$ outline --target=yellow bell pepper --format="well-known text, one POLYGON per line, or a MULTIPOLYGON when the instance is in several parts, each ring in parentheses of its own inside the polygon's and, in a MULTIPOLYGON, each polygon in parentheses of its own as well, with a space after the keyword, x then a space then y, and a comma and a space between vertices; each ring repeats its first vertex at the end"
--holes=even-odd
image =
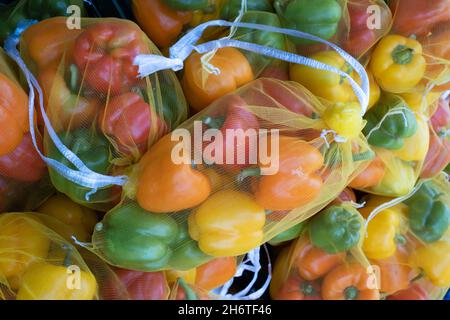
MULTIPOLYGON (((369 222, 363 244, 363 250, 366 256, 370 259, 385 259, 390 257, 396 253, 398 242, 404 240, 404 239, 401 235, 402 230, 401 225, 404 213, 407 208, 405 204, 400 204, 381 211, 369 222)), ((371 212, 378 206, 391 200, 391 198, 376 196, 372 196, 365 206, 366 207, 359 209, 362 216, 367 219, 371 212)))
MULTIPOLYGON (((385 172, 383 178, 379 184, 371 188, 371 193, 394 197, 402 196, 408 194, 414 187, 418 177, 416 173, 413 165, 393 156, 386 158, 382 155, 381 158, 385 164, 385 172)), ((379 156, 388 151, 377 149, 376 152, 379 156)))
POLYGON ((381 94, 381 90, 374 77, 372 73, 368 70, 366 70, 368 75, 369 81, 370 92, 369 95, 369 100, 368 109, 369 109, 375 105, 378 101, 380 98, 381 94))
POLYGON ((183 278, 187 284, 195 284, 196 280, 197 269, 195 268, 194 268, 189 270, 184 271, 176 270, 168 270, 164 271, 166 276, 167 282, 168 280, 169 285, 176 283, 179 278, 183 278))
POLYGON ((411 92, 402 93, 400 95, 405 101, 411 110, 412 109, 415 112, 426 114, 428 107, 439 99, 441 93, 432 91, 425 96, 424 97, 425 87, 411 92))
POLYGON ((97 291, 97 285, 95 277, 89 272, 84 271, 80 271, 79 277, 78 288, 76 285, 78 281, 71 282, 69 277, 76 279, 77 275, 72 273, 64 266, 59 266, 47 263, 35 263, 26 272, 23 277, 22 282, 16 297, 17 300, 93 300, 97 291), (76 284, 72 287, 67 284, 76 284))
POLYGON ((415 87, 423 77, 426 69, 426 61, 422 54, 422 45, 416 40, 398 35, 388 35, 381 40, 373 51, 369 67, 379 85, 388 92, 397 93, 405 92, 415 87))
POLYGON ((207 254, 214 257, 235 256, 243 254, 260 245, 263 239, 263 229, 265 222, 265 210, 247 193, 231 190, 222 190, 214 194, 204 202, 189 216, 188 223, 190 236, 197 241, 201 250, 207 254))
MULTIPOLYGON (((66 196, 61 194, 58 194, 48 199, 37 211, 44 214, 54 217, 69 227, 77 239, 78 241, 87 242, 91 240, 91 236, 95 225, 98 221, 95 211, 80 205, 74 202, 66 196)), ((59 225, 52 225, 52 229, 64 237, 67 238, 64 231, 59 225)))
POLYGON ((327 108, 324 113, 322 117, 325 123, 328 127, 336 132, 341 136, 345 138, 355 138, 360 134, 363 127, 363 119, 361 113, 361 109, 358 103, 354 102, 350 102, 346 103, 337 103, 327 108))
MULTIPOLYGON (((314 94, 327 100, 333 103, 355 101, 356 97, 349 82, 346 78, 332 72, 320 70, 297 64, 292 64, 290 67, 290 79, 303 85, 314 94)), ((351 76, 353 76, 352 68, 346 62, 336 51, 321 51, 320 52, 313 54, 310 58, 336 68, 347 73, 351 76)))
POLYGON ((393 153, 399 158, 405 161, 423 161, 425 158, 428 151, 429 143, 429 130, 428 125, 426 119, 422 116, 418 114, 415 114, 416 119, 417 123, 417 129, 413 136, 404 139, 403 147, 397 150, 394 150, 393 153))
POLYGON ((418 268, 422 269, 425 274, 433 284, 439 287, 446 287, 450 286, 450 243, 444 240, 440 240, 417 248, 410 256, 410 263, 418 268))
POLYGON ((25 271, 32 263, 46 258, 49 251, 50 241, 45 233, 45 230, 40 228, 40 219, 29 214, 17 213, 5 213, 0 216, 0 279, 6 279, 9 283, 12 289, 17 289, 19 285, 21 277, 25 271))

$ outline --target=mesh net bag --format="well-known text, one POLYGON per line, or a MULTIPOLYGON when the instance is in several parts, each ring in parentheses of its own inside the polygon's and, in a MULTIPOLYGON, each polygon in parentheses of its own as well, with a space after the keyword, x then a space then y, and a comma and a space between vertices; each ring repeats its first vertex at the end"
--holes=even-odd
POLYGON ((271 298, 277 300, 380 300, 380 294, 377 275, 362 250, 362 246, 364 238, 364 219, 350 203, 346 202, 339 205, 331 205, 310 219, 300 236, 289 245, 283 248, 276 259, 270 290, 271 298))
MULTIPOLYGON (((160 54, 158 50, 135 24, 127 20, 113 19, 81 19, 81 29, 68 29, 65 18, 53 18, 29 27, 22 36, 20 47, 21 55, 28 67, 38 80, 44 96, 45 112, 41 112, 41 126, 45 127, 44 145, 45 155, 70 169, 80 169, 80 160, 85 171, 105 175, 117 175, 124 174, 130 166, 137 162, 145 151, 159 138, 187 118, 187 108, 181 88, 173 71, 162 71, 143 78, 138 78, 137 69, 133 64, 134 58, 140 54, 160 54)), ((76 202, 97 209, 105 211, 119 201, 121 192, 119 187, 100 187, 95 193, 60 174, 61 172, 50 165, 50 177, 56 188, 76 202)))
POLYGON ((338 110, 355 115, 348 118, 352 123, 354 131, 340 131, 347 139, 328 129, 335 123, 329 112, 340 112, 326 105, 297 83, 265 78, 257 80, 218 100, 156 143, 133 168, 124 190, 122 202, 107 214, 95 229, 91 249, 114 266, 145 271, 154 271, 166 269, 189 270, 216 257, 239 256, 269 240, 278 234, 312 216, 337 197, 351 179, 362 170, 373 155, 360 131, 362 126, 361 111, 358 105, 350 105, 338 110))
POLYGON ((367 202, 360 212, 367 220, 367 235, 364 240, 363 251, 379 274, 381 291, 386 299, 407 300, 411 299, 415 300, 442 299, 447 291, 450 284, 449 263, 449 244, 448 240, 450 220, 449 193, 449 184, 446 176, 442 174, 430 180, 421 180, 412 193, 407 196, 399 198, 389 198, 370 195, 367 202))
POLYGON ((69 242, 46 226, 40 216, 34 213, 2 213, 0 217, 0 297, 4 299, 31 300, 90 300, 98 298, 97 287, 97 282, 94 276, 75 247, 69 242))
MULTIPOLYGON (((48 178, 46 166, 34 148, 32 139, 29 131, 28 96, 19 83, 18 71, 14 69, 14 65, 6 55, 0 48, 0 122, 2 129, 0 136, 0 212, 12 210, 34 210, 53 190, 48 178)), ((37 136, 37 144, 42 145, 42 138, 37 136)))

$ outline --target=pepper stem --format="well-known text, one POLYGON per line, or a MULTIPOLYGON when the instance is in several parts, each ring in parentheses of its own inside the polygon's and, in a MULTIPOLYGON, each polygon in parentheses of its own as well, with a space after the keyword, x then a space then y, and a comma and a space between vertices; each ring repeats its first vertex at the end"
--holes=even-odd
POLYGON ((72 93, 73 93, 77 92, 78 86, 78 77, 79 79, 78 69, 76 65, 75 64, 71 64, 69 67, 70 77, 70 89, 72 93))
POLYGON ((180 277, 179 279, 178 277, 178 284, 184 289, 186 296, 187 300, 198 300, 197 296, 191 287, 188 286, 184 279, 180 277))
POLYGON ((391 54, 392 57, 395 63, 401 65, 405 65, 411 63, 414 53, 414 49, 408 47, 404 45, 397 45, 399 46, 395 47, 391 54))
POLYGON ((64 244, 62 248, 66 250, 66 254, 63 261, 63 265, 66 267, 69 267, 71 265, 71 261, 73 249, 73 247, 69 245, 64 244))
POLYGON ((302 292, 305 296, 312 296, 316 295, 316 291, 312 284, 309 282, 303 282, 300 287, 302 292))
POLYGON ((401 245, 405 245, 407 242, 406 238, 402 235, 400 234, 396 234, 395 237, 395 241, 396 243, 401 245))
POLYGON ((367 151, 361 153, 355 154, 352 157, 353 161, 358 162, 356 161, 361 161, 373 159, 375 157, 375 153, 371 150, 367 150, 367 151))
POLYGON ((246 177, 259 177, 261 174, 261 168, 259 167, 249 167, 251 168, 247 168, 243 169, 237 177, 237 181, 240 182, 244 181, 246 177))
POLYGON ((207 125, 209 127, 215 129, 220 129, 224 123, 225 122, 225 118, 222 116, 215 117, 207 116, 203 118, 203 123, 207 125))
POLYGON ((344 293, 346 300, 354 300, 358 297, 359 293, 359 290, 354 286, 349 286, 351 287, 347 287, 344 291, 344 293))

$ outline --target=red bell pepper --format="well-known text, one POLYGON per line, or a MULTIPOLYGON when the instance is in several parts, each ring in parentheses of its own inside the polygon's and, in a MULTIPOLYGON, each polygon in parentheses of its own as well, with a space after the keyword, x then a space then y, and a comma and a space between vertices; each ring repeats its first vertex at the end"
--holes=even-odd
POLYGON ((153 108, 149 105, 136 93, 129 92, 112 98, 100 115, 98 119, 99 125, 105 134, 112 137, 114 141, 118 144, 119 150, 127 154, 133 154, 133 151, 138 150, 143 154, 147 149, 149 142, 155 141, 166 133, 167 127, 163 120, 154 112, 153 108))
POLYGON ((121 269, 116 269, 115 272, 128 291, 131 300, 164 300, 168 298, 169 290, 168 285, 165 277, 164 272, 144 272, 121 269))
POLYGON ((387 297, 387 300, 428 300, 428 293, 418 284, 412 284, 409 288, 399 291, 387 297))
POLYGON ((84 78, 88 86, 92 89, 105 94, 111 93, 115 94, 128 91, 138 80, 138 67, 133 65, 133 60, 137 55, 149 53, 146 45, 143 39, 142 32, 137 26, 129 22, 101 22, 89 26, 76 40, 73 52, 73 57, 79 69, 81 74, 85 74, 84 78))
MULTIPOLYGON (((47 173, 47 167, 35 149, 31 137, 30 133, 25 133, 23 139, 19 146, 12 152, 6 155, 0 156, 0 175, 16 180, 26 182, 33 182, 42 178, 47 173)), ((40 150, 42 150, 42 144, 39 138, 37 140, 40 150)))

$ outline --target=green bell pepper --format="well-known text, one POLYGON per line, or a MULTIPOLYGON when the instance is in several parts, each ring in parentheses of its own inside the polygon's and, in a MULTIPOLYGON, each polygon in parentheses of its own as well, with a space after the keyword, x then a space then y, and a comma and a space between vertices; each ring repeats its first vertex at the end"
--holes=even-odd
MULTIPOLYGON (((286 44, 284 35, 266 31, 253 30, 245 28, 238 28, 235 34, 234 38, 244 42, 248 42, 281 50, 286 50, 286 44)), ((281 27, 281 23, 277 15, 273 13, 261 11, 247 11, 243 16, 241 22, 261 24, 276 27, 281 27)), ((270 64, 275 59, 247 51, 243 51, 243 53, 252 66, 255 72, 262 70, 270 64)))
MULTIPOLYGON (((233 21, 239 14, 241 7, 241 0, 227 0, 222 7, 220 13, 220 18, 224 20, 233 21)), ((273 8, 268 0, 247 0, 247 11, 260 11, 273 12, 273 8)))
POLYGON ((186 11, 191 11, 204 9, 210 6, 210 2, 212 1, 204 0, 163 0, 163 3, 175 10, 186 11))
POLYGON ((85 15, 84 0, 19 0, 7 5, 0 5, 0 19, 2 22, 0 25, 0 39, 2 43, 5 40, 9 34, 15 30, 20 22, 24 20, 42 20, 58 16, 67 16, 71 14, 67 12, 67 8, 72 5, 77 5, 81 10, 82 17, 85 15))
POLYGON ((446 232, 450 224, 450 208, 440 199, 441 195, 430 180, 429 182, 423 184, 415 194, 403 202, 409 207, 408 218, 410 227, 414 234, 422 240, 428 243, 438 241, 446 232))
POLYGON ((125 268, 149 272, 167 269, 187 270, 197 267, 212 258, 200 251, 196 241, 192 240, 188 233, 188 227, 186 222, 180 223, 176 214, 157 214, 146 211, 135 203, 117 207, 108 213, 103 220, 96 226, 93 241, 94 248, 112 264, 125 268))
MULTIPOLYGON (((108 174, 110 166, 109 157, 110 153, 109 146, 109 141, 103 136, 94 131, 86 129, 80 129, 72 131, 63 132, 58 135, 62 143, 79 157, 88 168, 100 174, 108 174)), ((89 197, 89 202, 86 198, 86 194, 92 190, 81 186, 68 180, 62 176, 56 171, 50 168, 49 171, 51 180, 56 189, 70 197, 73 201, 86 206, 90 206, 94 204, 107 202, 110 198, 112 193, 110 188, 100 189, 89 197)), ((59 151, 53 143, 47 142, 46 144, 47 156, 71 168, 76 169, 59 151)))
POLYGON ((305 228, 306 224, 303 222, 298 224, 297 224, 283 232, 279 234, 267 242, 272 246, 276 246, 299 237, 305 228))
POLYGON ((322 249, 328 253, 333 254, 346 251, 355 246, 358 242, 360 238, 361 225, 361 219, 357 211, 352 212, 341 206, 331 206, 323 211, 319 214, 313 217, 309 225, 309 233, 311 241, 313 245, 322 249))
POLYGON ((418 127, 417 121, 413 112, 400 97, 392 94, 384 94, 379 102, 366 113, 365 117, 367 123, 362 132, 368 137, 369 144, 391 150, 396 150, 402 148, 404 144, 404 139, 414 135, 418 127))
MULTIPOLYGON (((342 9, 338 1, 334 0, 275 0, 274 5, 276 11, 282 19, 282 22, 286 28, 293 29, 314 35, 326 40, 331 39, 337 32, 339 23, 342 17, 342 9)), ((315 41, 293 37, 289 37, 294 44, 301 45, 307 45, 315 43, 315 41)))

